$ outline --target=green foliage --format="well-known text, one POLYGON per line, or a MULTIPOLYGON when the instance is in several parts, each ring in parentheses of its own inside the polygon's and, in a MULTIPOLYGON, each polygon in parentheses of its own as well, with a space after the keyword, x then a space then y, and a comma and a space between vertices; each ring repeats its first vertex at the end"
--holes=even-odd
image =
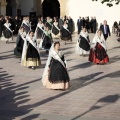
MULTIPOLYGON (((120 0, 100 0, 102 4, 106 3, 108 5, 106 6, 112 7, 114 4, 114 2, 116 6, 117 5, 120 3, 120 0)), ((91 0, 94 1, 99 1, 97 0, 91 0)))

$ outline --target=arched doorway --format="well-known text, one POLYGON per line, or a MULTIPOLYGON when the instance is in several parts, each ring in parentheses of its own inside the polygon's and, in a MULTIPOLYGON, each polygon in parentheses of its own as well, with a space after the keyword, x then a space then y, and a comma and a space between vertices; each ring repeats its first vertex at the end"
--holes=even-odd
POLYGON ((12 11, 11 0, 6 0, 7 3, 6 8, 6 15, 8 16, 12 16, 12 11))
POLYGON ((43 17, 48 17, 46 16, 55 17, 60 17, 60 4, 58 0, 44 0, 42 4, 43 17))

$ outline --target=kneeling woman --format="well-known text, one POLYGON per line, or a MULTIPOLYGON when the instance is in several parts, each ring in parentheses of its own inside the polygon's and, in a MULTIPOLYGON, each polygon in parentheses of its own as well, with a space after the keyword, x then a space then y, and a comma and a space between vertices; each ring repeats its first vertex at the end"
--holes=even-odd
POLYGON ((34 37, 34 32, 32 31, 30 31, 28 36, 27 37, 25 42, 24 40, 24 44, 22 56, 22 60, 21 64, 22 66, 26 66, 30 68, 35 69, 35 67, 40 66, 41 62, 40 59, 40 55, 39 50, 36 43, 37 43, 35 38, 34 37))
POLYGON ((89 61, 93 62, 97 64, 104 64, 108 62, 109 62, 109 60, 108 56, 106 52, 107 49, 105 40, 101 31, 99 29, 96 33, 96 34, 93 40, 93 46, 90 51, 89 60, 89 61))
POLYGON ((49 55, 46 65, 43 76, 42 80, 43 84, 46 88, 53 89, 65 90, 69 88, 69 81, 70 81, 67 69, 66 70, 66 65, 64 55, 62 52, 63 51, 58 50, 60 49, 60 44, 59 42, 55 42, 52 46, 49 52, 49 55))

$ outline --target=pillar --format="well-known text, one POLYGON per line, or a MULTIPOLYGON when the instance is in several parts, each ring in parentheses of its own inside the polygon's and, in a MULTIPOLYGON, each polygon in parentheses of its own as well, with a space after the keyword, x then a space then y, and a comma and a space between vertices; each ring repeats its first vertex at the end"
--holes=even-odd
POLYGON ((6 6, 7 4, 5 0, 1 0, 1 5, 0 10, 0 14, 5 16, 6 14, 6 6))

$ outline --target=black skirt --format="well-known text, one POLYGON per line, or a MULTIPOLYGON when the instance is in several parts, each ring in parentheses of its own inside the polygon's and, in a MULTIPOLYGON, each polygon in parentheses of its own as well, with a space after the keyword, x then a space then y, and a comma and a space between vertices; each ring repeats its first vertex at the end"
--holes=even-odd
POLYGON ((50 49, 50 48, 52 44, 52 38, 46 35, 45 36, 43 40, 42 47, 45 49, 50 49))
POLYGON ((4 26, 3 33, 4 37, 8 39, 12 37, 12 32, 5 27, 4 26))
POLYGON ((97 59, 101 61, 105 59, 106 58, 108 58, 108 56, 104 48, 98 43, 97 42, 95 49, 95 55, 97 59))
POLYGON ((43 34, 43 32, 38 26, 37 31, 37 38, 41 39, 43 34))
POLYGON ((52 33, 55 35, 59 34, 59 31, 53 24, 52 33))
POLYGON ((90 46, 88 42, 84 37, 80 36, 80 40, 81 38, 79 45, 79 47, 86 51, 89 51, 90 50, 90 46))
POLYGON ((34 46, 30 43, 28 41, 28 47, 26 55, 26 60, 30 58, 30 59, 33 58, 31 59, 36 59, 40 60, 40 57, 38 52, 34 46))
POLYGON ((14 50, 14 54, 17 56, 21 56, 22 54, 23 49, 24 41, 18 33, 17 40, 18 42, 15 49, 14 50))
POLYGON ((62 26, 61 35, 61 39, 64 40, 70 40, 71 38, 71 33, 68 31, 63 27, 62 26))
POLYGON ((69 77, 66 69, 59 61, 54 59, 53 57, 51 60, 50 68, 49 79, 49 81, 52 83, 65 83, 69 82, 69 77))
POLYGON ((30 27, 23 23, 22 27, 24 27, 26 34, 30 31, 30 27))

